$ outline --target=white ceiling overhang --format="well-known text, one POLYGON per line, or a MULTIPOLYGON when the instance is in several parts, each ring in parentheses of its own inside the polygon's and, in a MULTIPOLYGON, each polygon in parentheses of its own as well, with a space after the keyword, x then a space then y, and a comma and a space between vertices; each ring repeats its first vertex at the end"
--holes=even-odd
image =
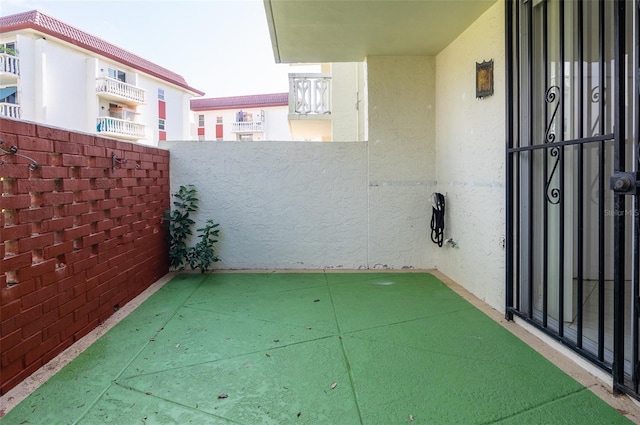
POLYGON ((456 38, 498 0, 264 0, 265 7, 275 59, 279 63, 346 62, 362 61, 368 56, 393 56, 436 55, 456 38))

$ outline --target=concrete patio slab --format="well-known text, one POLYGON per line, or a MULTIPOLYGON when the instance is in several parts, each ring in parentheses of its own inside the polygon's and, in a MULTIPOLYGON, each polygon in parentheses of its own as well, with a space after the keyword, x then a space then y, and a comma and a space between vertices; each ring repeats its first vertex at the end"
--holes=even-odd
POLYGON ((1 419, 2 424, 333 424, 337 425, 444 424, 627 424, 630 420, 455 292, 430 273, 241 273, 181 274, 172 279, 1 419))

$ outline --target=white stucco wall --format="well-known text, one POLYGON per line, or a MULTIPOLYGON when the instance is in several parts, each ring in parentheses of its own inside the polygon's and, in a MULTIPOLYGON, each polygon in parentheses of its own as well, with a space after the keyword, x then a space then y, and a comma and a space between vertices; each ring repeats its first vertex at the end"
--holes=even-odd
POLYGON ((356 269, 367 266, 367 206, 366 143, 250 142, 216 142, 176 141, 160 143, 160 147, 171 150, 171 190, 176 192, 180 185, 194 184, 198 192, 201 207, 195 218, 199 225, 209 218, 220 224, 221 231, 217 251, 222 261, 215 264, 214 268, 229 269, 241 268, 256 269, 311 269, 334 268, 356 269))
POLYGON ((332 94, 331 103, 332 141, 360 141, 364 140, 364 135, 358 130, 362 128, 361 122, 362 116, 361 111, 357 108, 362 108, 362 99, 363 95, 361 88, 362 81, 365 77, 362 63, 352 62, 348 63, 332 63, 331 66, 332 85, 331 90, 332 94), (360 104, 357 100, 361 100, 360 104))
POLYGON ((383 264, 394 268, 411 267, 427 268, 435 266, 435 251, 428 232, 430 216, 429 197, 435 186, 435 57, 369 57, 367 61, 369 128, 369 190, 370 262, 374 264, 383 264))
POLYGON ((265 140, 278 141, 288 141, 292 140, 290 129, 288 123, 288 106, 279 106, 275 107, 270 107, 264 108, 266 117, 265 122, 266 129, 265 134, 265 140))
POLYGON ((21 108, 21 118, 27 120, 46 123, 54 126, 87 132, 87 100, 84 85, 87 67, 85 58, 68 48, 62 45, 31 34, 15 34, 16 47, 20 61, 20 77, 18 83, 18 102, 21 108))
POLYGON ((46 111, 46 119, 47 123, 58 127, 84 131, 90 130, 85 127, 87 122, 86 115, 92 112, 87 110, 87 102, 85 85, 87 70, 86 57, 60 44, 48 41, 46 45, 46 66, 44 74, 44 107, 46 111))
POLYGON ((505 111, 504 3, 499 1, 436 57, 436 91, 437 95, 436 144, 436 162, 437 190, 446 196, 445 238, 453 238, 458 248, 446 247, 437 250, 437 265, 438 269, 498 310, 504 310, 504 279, 505 253, 499 240, 505 235, 505 194, 504 190, 505 172, 505 111), (481 100, 475 98, 475 63, 494 59, 494 95, 481 100))

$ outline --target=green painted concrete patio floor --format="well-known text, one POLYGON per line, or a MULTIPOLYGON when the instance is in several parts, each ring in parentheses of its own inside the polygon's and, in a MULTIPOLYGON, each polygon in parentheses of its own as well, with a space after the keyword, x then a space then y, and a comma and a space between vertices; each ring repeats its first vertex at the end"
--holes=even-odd
POLYGON ((3 418, 2 423, 21 424, 326 424, 330 425, 457 424, 619 424, 631 422, 435 278, 427 273, 216 273, 203 275, 185 274, 173 279, 3 418))

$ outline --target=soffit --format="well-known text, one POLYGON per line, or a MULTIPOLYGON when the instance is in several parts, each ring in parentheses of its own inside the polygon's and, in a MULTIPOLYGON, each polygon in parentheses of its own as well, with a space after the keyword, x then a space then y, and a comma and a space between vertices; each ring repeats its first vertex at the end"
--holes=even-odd
POLYGON ((456 38, 497 0, 264 0, 274 54, 276 61, 284 63, 335 62, 363 61, 367 56, 395 56, 436 55, 456 38))

